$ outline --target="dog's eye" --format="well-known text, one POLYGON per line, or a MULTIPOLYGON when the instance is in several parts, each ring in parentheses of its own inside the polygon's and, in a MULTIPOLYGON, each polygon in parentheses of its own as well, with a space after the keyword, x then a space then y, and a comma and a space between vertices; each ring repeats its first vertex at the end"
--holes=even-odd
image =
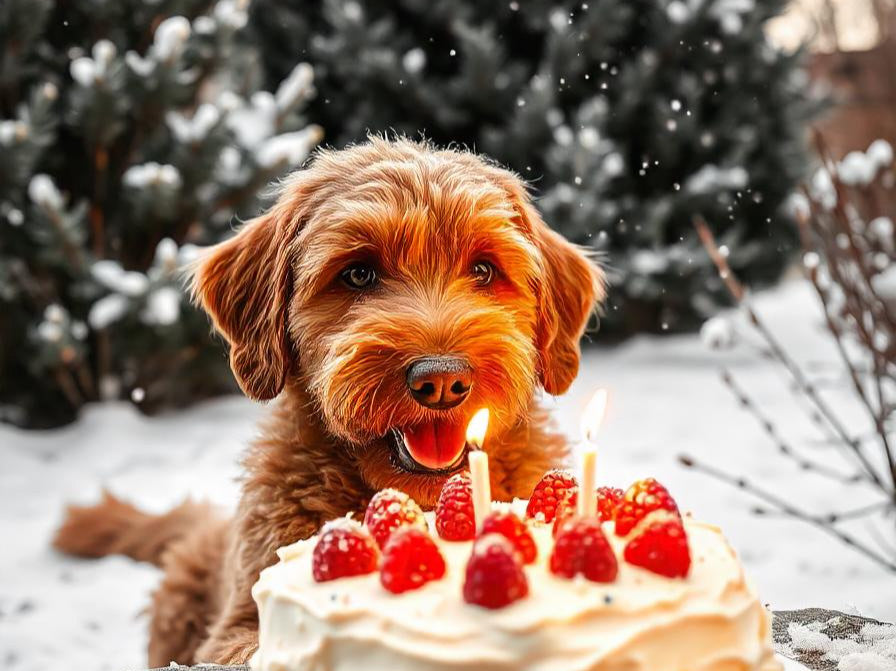
POLYGON ((491 283, 494 278, 495 272, 495 268, 490 262, 484 261, 479 261, 474 264, 472 270, 472 274, 478 286, 485 286, 491 283))
POLYGON ((340 276, 343 282, 352 289, 364 289, 373 286, 377 280, 376 271, 369 265, 361 263, 357 263, 348 267, 341 272, 340 276))

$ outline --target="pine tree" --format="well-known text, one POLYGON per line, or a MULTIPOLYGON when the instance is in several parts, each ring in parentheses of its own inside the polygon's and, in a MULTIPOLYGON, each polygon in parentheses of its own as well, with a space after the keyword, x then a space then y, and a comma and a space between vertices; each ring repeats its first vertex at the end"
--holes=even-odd
POLYGON ((299 7, 285 0, 255 0, 250 19, 262 42, 265 67, 272 83, 303 58, 314 64, 319 94, 309 109, 310 118, 327 128, 329 141, 337 146, 390 128, 413 136, 422 133, 439 143, 459 143, 489 154, 531 180, 549 223, 573 240, 605 253, 613 284, 604 325, 621 331, 687 329, 707 316, 727 296, 695 239, 691 218, 699 212, 712 223, 721 242, 731 250, 730 264, 745 280, 761 284, 778 278, 795 244, 795 231, 783 205, 803 170, 802 125, 811 110, 798 57, 777 51, 766 41, 763 25, 782 10, 787 0, 536 0, 501 2, 470 0, 331 0, 299 7))
POLYGON ((239 0, 177 0, 159 3, 140 0, 98 0, 87 4, 47 0, 5 0, 0 11, 0 420, 39 427, 69 421, 83 404, 94 399, 130 398, 146 409, 178 404, 233 387, 220 345, 211 343, 208 320, 189 305, 180 268, 196 255, 196 246, 212 243, 230 234, 234 217, 250 217, 259 210, 258 190, 303 161, 322 134, 317 126, 307 125, 300 113, 314 92, 311 67, 294 63, 270 92, 262 90, 258 54, 246 36, 247 4, 239 0))

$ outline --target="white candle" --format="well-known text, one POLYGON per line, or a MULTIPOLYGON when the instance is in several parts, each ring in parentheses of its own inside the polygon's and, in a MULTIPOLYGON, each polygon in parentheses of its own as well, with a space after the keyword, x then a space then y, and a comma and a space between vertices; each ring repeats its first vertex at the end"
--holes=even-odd
POLYGON ((489 512, 491 501, 488 462, 488 456, 483 450, 472 450, 468 456, 472 485, 472 495, 474 508, 475 522, 477 532, 481 529, 483 521, 489 512))
POLYGON ((482 450, 484 439, 488 424, 489 412, 487 408, 483 408, 474 415, 469 424, 466 435, 466 439, 470 449, 468 459, 471 477, 472 497, 474 509, 475 522, 477 531, 481 528, 482 522, 489 512, 491 507, 491 498, 488 459, 487 453, 482 450))
POLYGON ((580 449, 580 470, 577 512, 580 517, 592 516, 597 514, 596 477, 596 459, 597 453, 596 436, 602 422, 606 407, 608 395, 606 389, 599 389, 594 394, 586 406, 582 416, 581 425, 582 445, 580 449))
POLYGON ((587 443, 581 453, 581 471, 579 479, 578 506, 578 513, 579 517, 584 517, 595 514, 597 505, 596 488, 596 446, 587 443))

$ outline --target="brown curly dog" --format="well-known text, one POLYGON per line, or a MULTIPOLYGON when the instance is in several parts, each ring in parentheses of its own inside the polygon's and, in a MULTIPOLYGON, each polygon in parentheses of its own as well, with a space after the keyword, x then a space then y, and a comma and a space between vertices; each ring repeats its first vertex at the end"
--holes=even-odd
POLYGON ((543 472, 565 456, 565 444, 535 400, 539 386, 552 395, 565 392, 578 371, 580 339, 590 312, 603 296, 603 274, 583 253, 544 225, 519 177, 470 153, 403 140, 374 139, 342 151, 321 151, 307 168, 288 177, 273 208, 209 251, 194 271, 194 294, 229 344, 231 367, 246 395, 257 400, 278 399, 261 437, 247 452, 241 502, 233 519, 220 518, 208 507, 188 502, 164 516, 148 515, 109 495, 96 507, 72 507, 54 542, 61 551, 90 558, 116 552, 160 565, 166 573, 151 606, 150 664, 246 661, 257 647, 257 609, 249 593, 261 570, 276 561, 275 549, 311 535, 327 520, 363 509, 373 492, 389 486, 404 490, 425 507, 433 506, 444 480, 465 463, 464 429, 475 410, 488 406, 492 417, 485 448, 490 454, 492 493, 498 500, 528 495, 543 472))

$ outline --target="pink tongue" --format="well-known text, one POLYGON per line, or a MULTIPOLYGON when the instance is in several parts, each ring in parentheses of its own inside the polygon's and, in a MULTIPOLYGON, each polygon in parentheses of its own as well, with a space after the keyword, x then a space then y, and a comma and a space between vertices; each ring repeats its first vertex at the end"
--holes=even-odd
POLYGON ((445 468, 455 463, 458 459, 465 446, 465 426, 462 422, 450 423, 443 421, 434 421, 403 430, 403 435, 406 447, 415 461, 423 466, 433 469, 445 468))

